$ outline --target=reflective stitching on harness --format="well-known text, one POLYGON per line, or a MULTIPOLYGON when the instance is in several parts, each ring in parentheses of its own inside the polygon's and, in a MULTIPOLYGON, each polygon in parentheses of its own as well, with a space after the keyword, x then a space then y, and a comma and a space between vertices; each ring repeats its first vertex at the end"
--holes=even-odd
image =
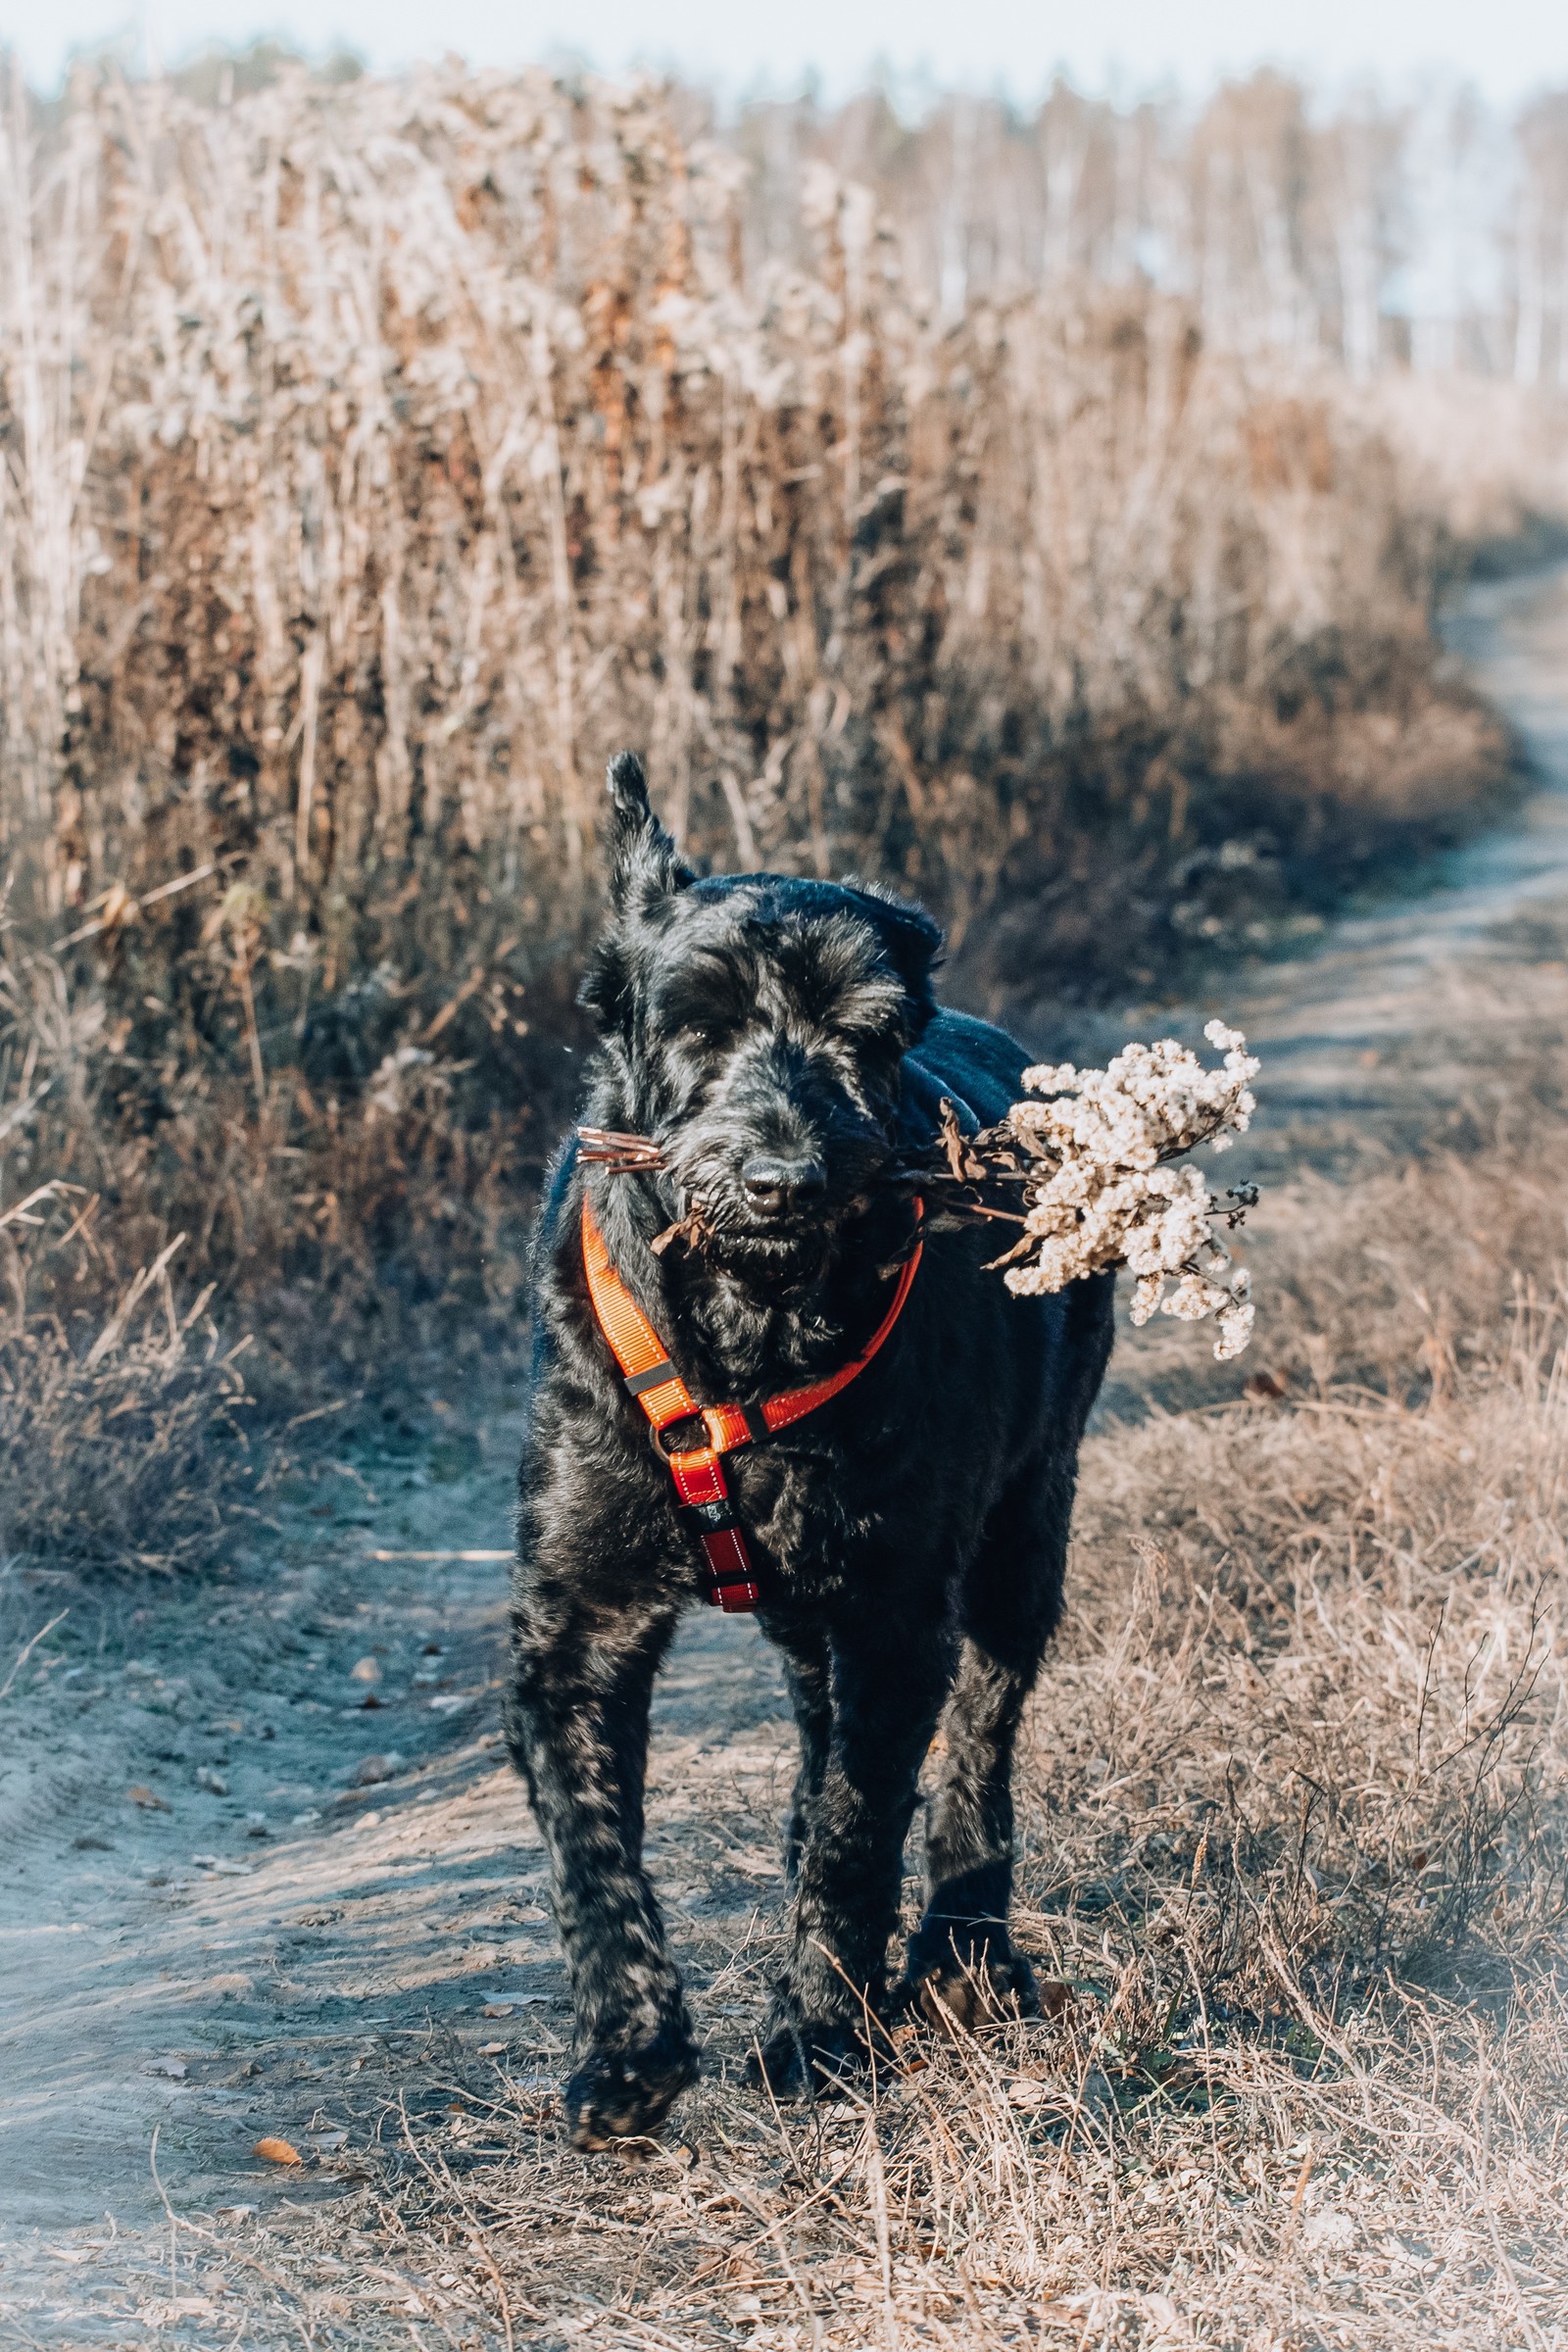
MULTIPOLYGON (((710 1601, 728 1611, 754 1611, 762 1597, 743 1532, 734 1514, 721 1456, 763 1440, 828 1401, 862 1371, 889 1337, 908 1296, 923 1250, 919 1238, 902 1269, 893 1299, 870 1341, 851 1362, 826 1378, 748 1405, 699 1406, 670 1361, 662 1341, 612 1263, 607 1246, 585 1196, 580 1228, 584 1269, 596 1320, 622 1373, 624 1385, 649 1419, 655 1445, 669 1468, 680 1504, 692 1511, 707 1566, 710 1601), (703 1427, 708 1445, 665 1450, 662 1433, 688 1421, 703 1427)), ((912 1203, 917 1221, 922 1213, 918 1199, 912 1203)))

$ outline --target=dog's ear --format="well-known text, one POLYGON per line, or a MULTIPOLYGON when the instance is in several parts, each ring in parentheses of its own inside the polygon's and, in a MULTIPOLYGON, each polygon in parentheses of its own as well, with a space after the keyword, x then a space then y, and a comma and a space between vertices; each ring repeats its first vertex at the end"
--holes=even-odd
POLYGON ((937 1008, 932 984, 945 939, 940 926, 925 909, 875 883, 857 883, 850 885, 877 927, 884 949, 903 981, 914 1011, 914 1037, 918 1037, 934 1016, 937 1008))
POLYGON ((674 842, 650 809, 644 767, 636 755, 626 750, 612 758, 608 770, 610 891, 613 918, 591 954, 577 1001, 593 1016, 602 1035, 629 1034, 633 1004, 636 920, 695 878, 679 857, 674 842))
POLYGON ((616 913, 642 910, 658 898, 683 887, 694 878, 677 854, 675 843, 651 810, 644 768, 634 752, 618 753, 609 764, 608 784, 612 814, 609 831, 611 899, 616 913))

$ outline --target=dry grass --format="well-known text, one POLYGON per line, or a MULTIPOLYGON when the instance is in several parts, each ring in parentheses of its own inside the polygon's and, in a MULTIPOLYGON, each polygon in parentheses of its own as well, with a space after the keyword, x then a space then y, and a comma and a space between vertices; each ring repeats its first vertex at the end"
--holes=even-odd
POLYGON ((208 1311, 211 1287, 177 1304, 171 1277, 176 1243, 137 1273, 88 1345, 81 1347, 56 1312, 33 1303, 28 1254, 0 1233, 0 1275, 8 1299, 0 1330, 0 1560, 40 1562, 52 1572, 133 1568, 162 1570, 210 1560, 242 1494, 254 1494, 258 1473, 245 1441, 242 1410, 249 1401, 238 1362, 245 1343, 226 1348, 208 1311))
POLYGON ((1557 1166, 1537 1131, 1528 1144, 1467 1151, 1436 1148, 1416 1160, 1376 1170, 1348 1185, 1304 1176, 1281 1200, 1269 1200, 1254 1222, 1269 1273, 1265 1353, 1269 1371, 1328 1396, 1357 1383, 1373 1396, 1441 1404, 1480 1377, 1499 1377, 1527 1334, 1553 1331, 1563 1306, 1559 1270, 1568 1258, 1568 1228, 1557 1166))
POLYGON ((570 1086, 570 978, 596 901, 593 814, 606 752, 639 743, 674 829, 702 857, 902 878, 945 912, 970 993, 1054 976, 1092 991, 1212 940, 1273 933, 1391 842, 1445 829, 1491 800, 1507 764, 1503 731, 1436 662, 1427 622, 1449 488, 1418 489, 1385 429, 1325 363, 1207 339, 1182 298, 1064 280, 946 318, 927 302, 866 186, 822 169, 808 176, 798 254, 758 251, 736 153, 694 131, 681 94, 437 72, 408 83, 313 84, 298 73, 224 104, 83 74, 64 110, 45 118, 12 86, 0 153, 11 236, 0 256, 1 836, 22 948, 59 960, 90 1071, 75 1092, 72 1172, 104 1195, 99 1228, 128 1268, 184 1231, 191 1273, 253 1298, 331 1300, 327 1326, 359 1377, 415 1316, 499 1329, 515 1304, 521 1216, 570 1086))
POLYGON ((212 1313, 215 1286, 175 1290, 190 1254, 187 1234, 160 1235, 156 1205, 105 1217, 105 1191, 134 1171, 106 1161, 107 1123, 95 1114, 95 1048, 101 1043, 101 1005, 74 1006, 58 964, 13 952, 0 959, 0 1561, 40 1564, 50 1575, 114 1568, 165 1569, 210 1559, 234 1511, 255 1494, 259 1473, 244 1437, 246 1337, 224 1339, 212 1313), (123 1251, 140 1244, 147 1254, 126 1264, 123 1251))
POLYGON ((1071 796, 1145 802, 1171 849, 1203 838, 1202 802, 1260 778, 1283 835, 1298 831, 1303 797, 1380 820, 1447 811, 1494 773, 1496 748, 1480 713, 1432 675, 1426 625, 1436 516, 1411 514, 1394 454, 1322 373, 1211 348, 1185 305, 1135 286, 1022 297, 940 329, 903 279, 869 191, 819 169, 803 193, 804 266, 743 264, 739 167, 659 94, 444 73, 410 83, 315 88, 298 75, 227 108, 197 108, 165 86, 86 88, 34 164, 13 153, 16 199, 32 194, 32 253, 14 258, 6 296, 20 332, 8 399, 26 447, 7 668, 59 696, 67 755, 51 813, 62 895, 238 858, 270 904, 269 951, 300 930, 327 997, 375 959, 366 922, 454 973, 521 925, 533 962, 580 917, 600 765, 622 740, 645 747, 681 838, 729 858, 908 872, 961 918, 980 903, 1017 825, 1077 837, 1071 796))
MULTIPOLYGON (((740 2080, 779 1927, 768 1903, 741 1936, 689 1910, 679 1936, 710 2038, 709 2072, 662 2146, 583 2159, 566 2146, 555 2100, 566 2020, 536 2008, 490 2030, 508 2045, 492 2063, 457 2034, 424 2047, 415 2113, 389 2107, 339 2163, 351 2184, 324 2230, 303 2220, 187 2241, 198 2274, 244 2292, 258 2328, 371 2346, 415 2334, 458 2345, 820 2348, 1026 2344, 1265 2352, 1561 2350, 1568 2284, 1562 2238, 1562 2112, 1568 2082, 1568 1701, 1561 1643, 1568 1467, 1568 1317, 1540 1193, 1565 1139, 1538 1114, 1514 1138, 1343 1189, 1309 1184, 1284 1205, 1256 1251, 1263 1293, 1288 1278, 1304 1363, 1287 1397, 1102 1429, 1087 1445, 1067 1619, 1031 1713, 1021 1762, 1019 1927, 1046 1983, 1047 2019, 957 2043, 901 2027, 864 2093, 815 2111, 776 2113, 740 2080), (1452 1226, 1484 1211, 1497 1243, 1467 1270, 1452 1226), (1534 1292, 1505 1279, 1512 1252, 1536 1270, 1534 1292)), ((712 1879, 771 1839, 771 1798, 680 1827, 681 1869, 712 1879)))

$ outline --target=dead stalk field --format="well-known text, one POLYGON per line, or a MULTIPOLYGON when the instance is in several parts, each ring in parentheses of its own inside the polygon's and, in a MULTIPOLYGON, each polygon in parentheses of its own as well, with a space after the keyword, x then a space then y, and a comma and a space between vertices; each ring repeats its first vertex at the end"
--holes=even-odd
MULTIPOLYGON (((540 1848, 494 1731, 515 1399, 460 1383, 432 1390, 405 1427, 285 1475, 216 1578, 88 1584, 34 1568, 1 1584, 6 1860, 0 2340, 22 2346, 596 2347, 660 2352, 1229 2346, 1237 2352, 1560 2352, 1568 2343, 1563 1607, 1568 1444, 1564 1026, 1568 998, 1568 830, 1548 790, 1503 848, 1483 847, 1447 895, 1341 926, 1315 959, 1260 971, 1225 1001, 1263 1047, 1276 1108, 1255 1154, 1269 1187, 1252 1238, 1260 1335, 1244 1364, 1206 1381, 1200 1348, 1125 1336, 1085 1461, 1067 1621, 1034 1702, 1022 1772, 1020 1931, 1048 1988, 1045 2019, 958 2042, 903 2031, 860 2095, 780 2113, 740 2079, 779 1924, 776 1835, 791 1748, 777 1673, 751 1625, 694 1618, 659 1695, 650 1844, 708 2048, 706 2075, 660 2142, 598 2158, 566 2148, 555 2095, 569 2024, 540 1848), (257 2158, 264 2135, 291 2143, 298 2165, 257 2158)), ((1495 597, 1470 648, 1546 763, 1568 748, 1559 679, 1568 603, 1551 583, 1495 597)))
MULTIPOLYGON (((685 92, 442 69, 401 81, 128 82, 83 68, 53 111, 0 75, 0 2343, 3 2347, 876 2352, 1058 2344, 1064 2352, 1568 2352, 1568 1708, 1562 1636, 1568 1470, 1568 571, 1477 584, 1435 630, 1457 553, 1562 512, 1562 435, 1535 319, 1536 380, 1367 372, 1350 313, 1282 345, 1237 218, 1200 211, 1208 300, 1059 255, 1038 282, 979 266, 952 316, 930 273, 943 128, 875 164, 870 117, 719 137, 685 92), (622 742, 647 752, 660 808, 700 858, 901 878, 948 922, 952 993, 1075 1059, 1223 1013, 1263 1051, 1253 1350, 1218 1369, 1191 1333, 1125 1330, 1085 1453, 1067 1619, 1031 1710, 1021 1768, 1019 1931, 1047 1988, 1043 2019, 956 2041, 901 2026, 853 2096, 778 2112, 742 2079, 780 1928, 778 1831, 793 1749, 780 1677, 754 1625, 695 1615, 659 1689, 649 1839, 708 2061, 660 2141, 590 2159, 566 2148, 556 2096, 570 2026, 542 1849, 498 1735, 526 1216, 586 1040, 570 995, 597 906, 596 776, 622 742), (1440 889, 1344 911, 1348 891, 1445 853, 1440 889)), ((1042 155, 1076 152, 1078 243, 1115 249, 1129 158, 1175 220, 1182 184, 1254 189, 1303 149, 1286 85, 1264 80, 1176 135, 1053 108, 1033 161, 993 123, 975 198, 1039 228, 1042 155)), ((1306 263, 1327 285, 1356 126, 1317 139, 1306 263)), ((1524 164, 1550 179, 1562 142, 1544 115, 1524 164)))

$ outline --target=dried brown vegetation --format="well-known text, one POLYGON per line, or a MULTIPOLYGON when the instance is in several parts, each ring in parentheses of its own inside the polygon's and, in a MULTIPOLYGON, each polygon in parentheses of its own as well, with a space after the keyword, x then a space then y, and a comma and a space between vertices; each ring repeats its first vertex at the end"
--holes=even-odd
MULTIPOLYGON (((1563 1371, 1522 1331, 1503 1369, 1424 1412, 1347 1396, 1119 1432, 1091 1446, 1073 1615, 1036 1712, 1024 1765, 1024 1924, 1047 1977, 1049 2023, 956 2044, 901 2034, 874 2087, 815 2116, 772 2115, 739 2080, 774 1935, 769 1905, 740 1949, 696 1919, 683 1935, 714 2031, 711 2079, 683 2105, 678 2137, 629 2166, 569 2152, 550 2087, 563 2048, 548 2017, 498 2027, 509 2056, 489 2067, 457 2041, 426 2054, 421 2123, 391 2113, 348 2168, 368 2177, 316 2241, 303 2224, 185 2243, 196 2275, 270 2306, 280 2340, 296 2310, 329 2340, 393 2341, 410 2317, 465 2344, 514 2342, 786 2347, 1017 2343, 1273 2348, 1550 2345, 1563 2292, 1559 2138, 1568 2048, 1564 1995, 1563 1687, 1549 1627, 1562 1595, 1563 1371), (429 2115, 430 2057, 452 2104, 429 2115), (231 2270, 231 2249, 270 2271, 231 2270)), ((682 1861, 709 1875, 742 1851, 732 1817, 694 1824, 682 1861)), ((775 1789, 761 1784, 749 1833, 765 1839, 775 1789)))
POLYGON ((0 1234, 0 1276, 7 1294, 0 1328, 0 1559, 43 1561, 51 1569, 170 1569, 210 1555, 243 1491, 254 1491, 256 1474, 244 1437, 243 1410, 249 1400, 236 1359, 244 1346, 226 1348, 207 1312, 212 1286, 177 1303, 171 1275, 178 1241, 138 1271, 88 1343, 36 1295, 34 1253, 16 1244, 13 1227, 0 1234))
POLYGON ((1382 432, 1324 368, 1212 345, 1187 303, 1138 284, 1027 291, 943 323, 867 189, 823 168, 806 174, 802 258, 759 254, 736 152, 693 133, 679 95, 440 73, 404 84, 314 85, 298 73, 227 105, 84 75, 59 116, 33 119, 15 87, 5 132, 0 645, 4 848, 21 951, 57 956, 90 1070, 31 1146, 34 1166, 92 1185, 135 1264, 183 1230, 193 1272, 275 1298, 326 1291, 343 1348, 372 1364, 409 1306, 510 1307, 524 1201, 569 1084, 570 971, 594 904, 596 775, 611 747, 643 746, 673 827, 699 856, 902 878, 943 910, 970 992, 1040 980, 1092 991, 1193 942, 1270 933, 1388 842, 1443 829, 1496 791, 1506 760, 1502 731, 1436 662, 1427 616, 1443 534, 1382 432))
POLYGON ((755 2346, 758 2352, 1018 2344, 1266 2352, 1556 2351, 1568 2282, 1561 2230, 1562 2109, 1568 2082, 1568 1701, 1561 1651, 1568 1415, 1559 1046, 1536 1054, 1467 1145, 1276 1194, 1251 1251, 1280 1351, 1280 1396, 1102 1429, 1087 1442, 1066 1623, 1032 1709, 1020 1768, 1020 1929, 1045 1981, 1045 2019, 960 2040, 897 2026, 874 2084, 815 2112, 773 2111, 741 2078, 778 1931, 773 1836, 790 1767, 782 1723, 711 1751, 702 1736, 656 1757, 651 1816, 658 1873, 710 2036, 708 2074, 664 2139, 618 2160, 576 2156, 558 2116, 565 2002, 436 2029, 403 2065, 408 2100, 358 2100, 348 2082, 316 2093, 349 2137, 320 2160, 339 2176, 331 2222, 208 2223, 179 2238, 190 2289, 239 2296, 259 2340, 401 2341, 408 2327, 462 2345, 755 2346))

